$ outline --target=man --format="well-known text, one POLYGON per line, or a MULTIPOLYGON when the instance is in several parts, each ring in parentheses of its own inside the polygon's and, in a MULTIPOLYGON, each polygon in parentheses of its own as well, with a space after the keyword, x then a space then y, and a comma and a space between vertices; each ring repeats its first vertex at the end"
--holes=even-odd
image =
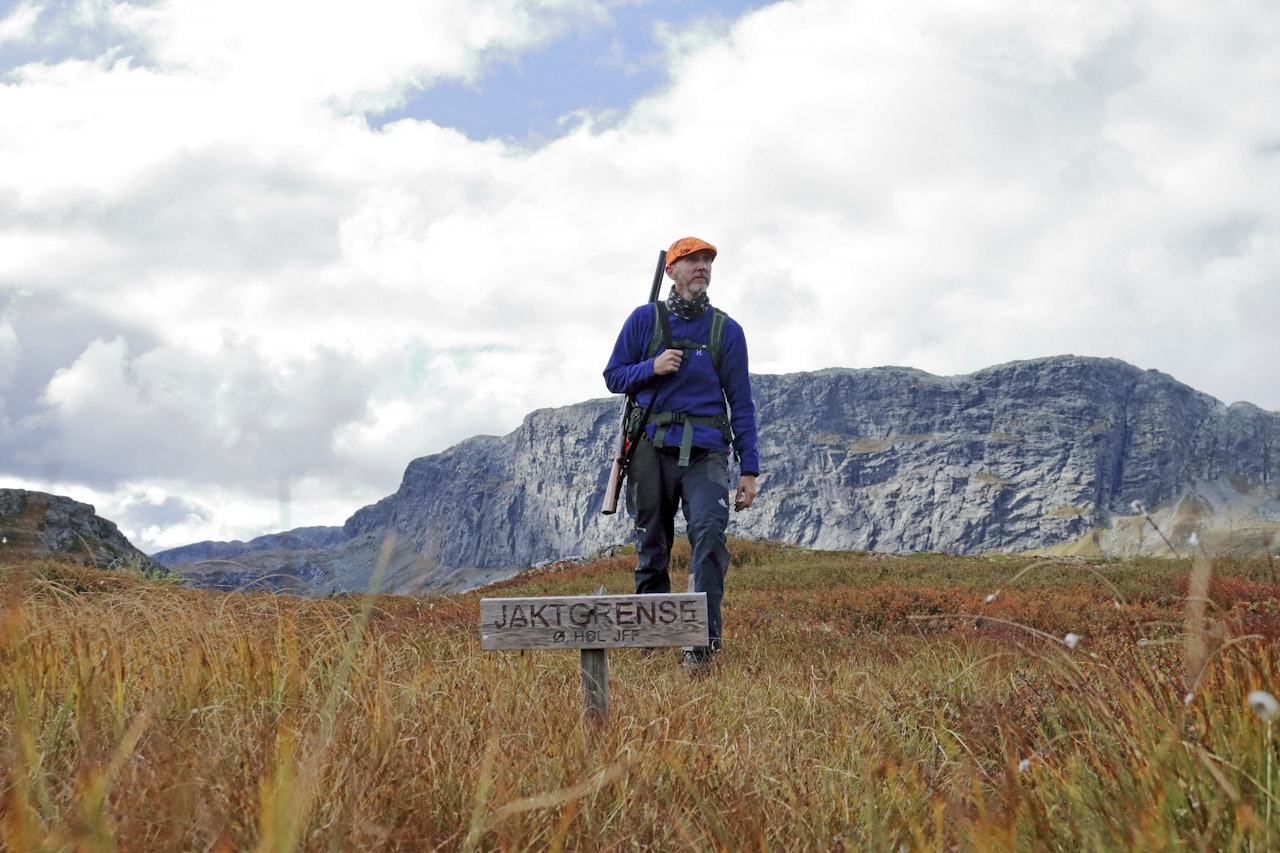
POLYGON ((628 505, 635 518, 639 557, 635 573, 636 593, 670 593, 669 565, 677 509, 682 507, 691 546, 690 591, 707 593, 709 645, 685 650, 685 666, 696 672, 705 671, 722 639, 721 605, 729 559, 726 541, 730 481, 729 456, 731 448, 741 471, 734 496, 734 511, 750 508, 756 496, 759 465, 755 411, 750 382, 746 341, 740 325, 711 305, 707 295, 717 248, 699 238, 685 237, 673 243, 667 254, 665 272, 673 284, 666 302, 637 307, 624 323, 603 376, 610 391, 633 396, 638 413, 650 412, 643 436, 635 448, 629 471, 628 505))

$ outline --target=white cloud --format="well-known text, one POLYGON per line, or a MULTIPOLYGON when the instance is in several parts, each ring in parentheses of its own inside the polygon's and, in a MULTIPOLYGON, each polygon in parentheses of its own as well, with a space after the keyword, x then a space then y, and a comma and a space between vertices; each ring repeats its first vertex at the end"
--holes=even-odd
POLYGON ((397 0, 367 0, 359 5, 314 3, 303 0, 219 0, 174 0, 156 7, 133 8, 117 17, 146 37, 152 59, 161 69, 187 72, 253 98, 265 91, 279 97, 314 104, 324 103, 349 112, 386 109, 401 103, 406 86, 425 86, 442 77, 474 78, 485 50, 519 50, 550 38, 574 15, 595 14, 600 3, 547 0, 434 0, 430 4, 397 0))
MULTIPOLYGON (((494 51, 517 55, 580 20, 607 14, 607 3, 501 0, 341 5, 180 0, 148 6, 86 4, 96 17, 66 25, 116 34, 95 54, 22 65, 0 81, 0 288, 23 288, 76 309, 57 348, 28 315, 0 318, 0 378, 25 391, 6 400, 4 438, 15 450, 14 477, 93 489, 137 521, 148 542, 256 535, 281 521, 280 483, 289 484, 292 524, 331 523, 393 489, 406 462, 478 432, 505 433, 530 409, 606 395, 599 373, 623 316, 646 295, 655 253, 677 236, 699 233, 722 247, 711 295, 746 325, 757 372, 905 364, 943 374, 1062 352, 1116 357, 1164 371, 1210 394, 1280 408, 1265 366, 1279 358, 1277 277, 1280 266, 1280 142, 1272 103, 1280 76, 1280 10, 1259 0, 1216 4, 1098 0, 1041 6, 1002 0, 974 4, 805 1, 773 4, 735 23, 663 30, 672 82, 620 117, 585 123, 536 151, 477 141, 425 121, 402 120, 372 131, 361 116, 443 78, 474 79, 494 51), (140 510, 170 500, 197 509, 181 517, 140 510)), ((0 22, 0 34, 36 39, 50 12, 24 4, 0 22)))
POLYGON ((96 481, 103 484, 131 479, 136 469, 171 478, 190 476, 204 482, 252 489, 282 476, 303 476, 314 466, 331 464, 331 436, 337 426, 362 415, 371 369, 343 352, 318 347, 307 354, 276 363, 265 357, 254 342, 228 337, 212 358, 178 347, 161 347, 133 356, 122 338, 93 341, 73 364, 56 372, 43 395, 44 411, 32 418, 43 441, 28 450, 83 472, 94 472, 96 481))
MULTIPOLYGON (((17 335, 11 322, 0 319, 0 390, 7 390, 16 371, 19 355, 19 345, 17 335)), ((3 412, 4 400, 0 395, 0 412, 3 412)))
POLYGON ((19 42, 29 39, 41 11, 41 4, 32 0, 28 0, 14 5, 6 17, 0 19, 0 45, 10 42, 19 42))

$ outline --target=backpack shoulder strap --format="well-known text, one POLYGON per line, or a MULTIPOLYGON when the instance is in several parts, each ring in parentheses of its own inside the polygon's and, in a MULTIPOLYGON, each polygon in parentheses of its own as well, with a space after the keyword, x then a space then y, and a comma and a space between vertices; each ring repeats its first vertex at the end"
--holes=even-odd
POLYGON ((720 366, 723 334, 727 313, 717 308, 713 308, 713 312, 709 345, 713 366, 718 373, 720 366))
POLYGON ((657 301, 652 303, 654 312, 654 321, 653 332, 646 353, 646 358, 653 358, 664 349, 672 349, 672 342, 668 310, 665 302, 657 301))

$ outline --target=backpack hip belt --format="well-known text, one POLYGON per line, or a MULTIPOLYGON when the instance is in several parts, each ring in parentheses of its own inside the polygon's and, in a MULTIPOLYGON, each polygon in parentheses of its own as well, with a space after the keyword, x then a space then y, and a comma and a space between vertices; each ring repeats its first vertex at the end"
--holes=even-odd
POLYGON ((664 447, 667 434, 672 425, 683 425, 678 466, 687 467, 690 463, 694 425, 713 426, 719 430, 727 443, 732 441, 732 432, 727 414, 723 412, 708 416, 690 415, 685 413, 665 411, 652 415, 649 421, 655 425, 653 446, 660 449, 664 447))

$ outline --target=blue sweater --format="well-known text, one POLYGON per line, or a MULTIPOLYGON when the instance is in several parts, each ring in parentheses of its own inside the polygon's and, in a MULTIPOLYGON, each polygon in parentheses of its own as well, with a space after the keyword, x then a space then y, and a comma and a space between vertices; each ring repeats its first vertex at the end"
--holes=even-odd
MULTIPOLYGON (((603 375, 610 392, 632 395, 642 410, 647 408, 653 394, 658 394, 652 410, 655 414, 667 411, 699 416, 713 416, 724 411, 727 400, 733 435, 733 448, 743 474, 758 474, 757 425, 749 375, 747 345, 741 325, 727 317, 722 334, 720 371, 717 376, 709 350, 688 349, 678 372, 664 376, 655 376, 653 370, 654 358, 645 358, 654 329, 654 309, 651 303, 635 308, 624 324, 603 375)), ((663 444, 678 447, 685 429, 693 428, 693 446, 727 452, 729 447, 720 431, 712 425, 672 425, 663 444)), ((670 313, 671 338, 709 343, 712 312, 709 307, 699 319, 689 321, 670 313)), ((656 427, 650 423, 645 432, 652 440, 656 427)))

